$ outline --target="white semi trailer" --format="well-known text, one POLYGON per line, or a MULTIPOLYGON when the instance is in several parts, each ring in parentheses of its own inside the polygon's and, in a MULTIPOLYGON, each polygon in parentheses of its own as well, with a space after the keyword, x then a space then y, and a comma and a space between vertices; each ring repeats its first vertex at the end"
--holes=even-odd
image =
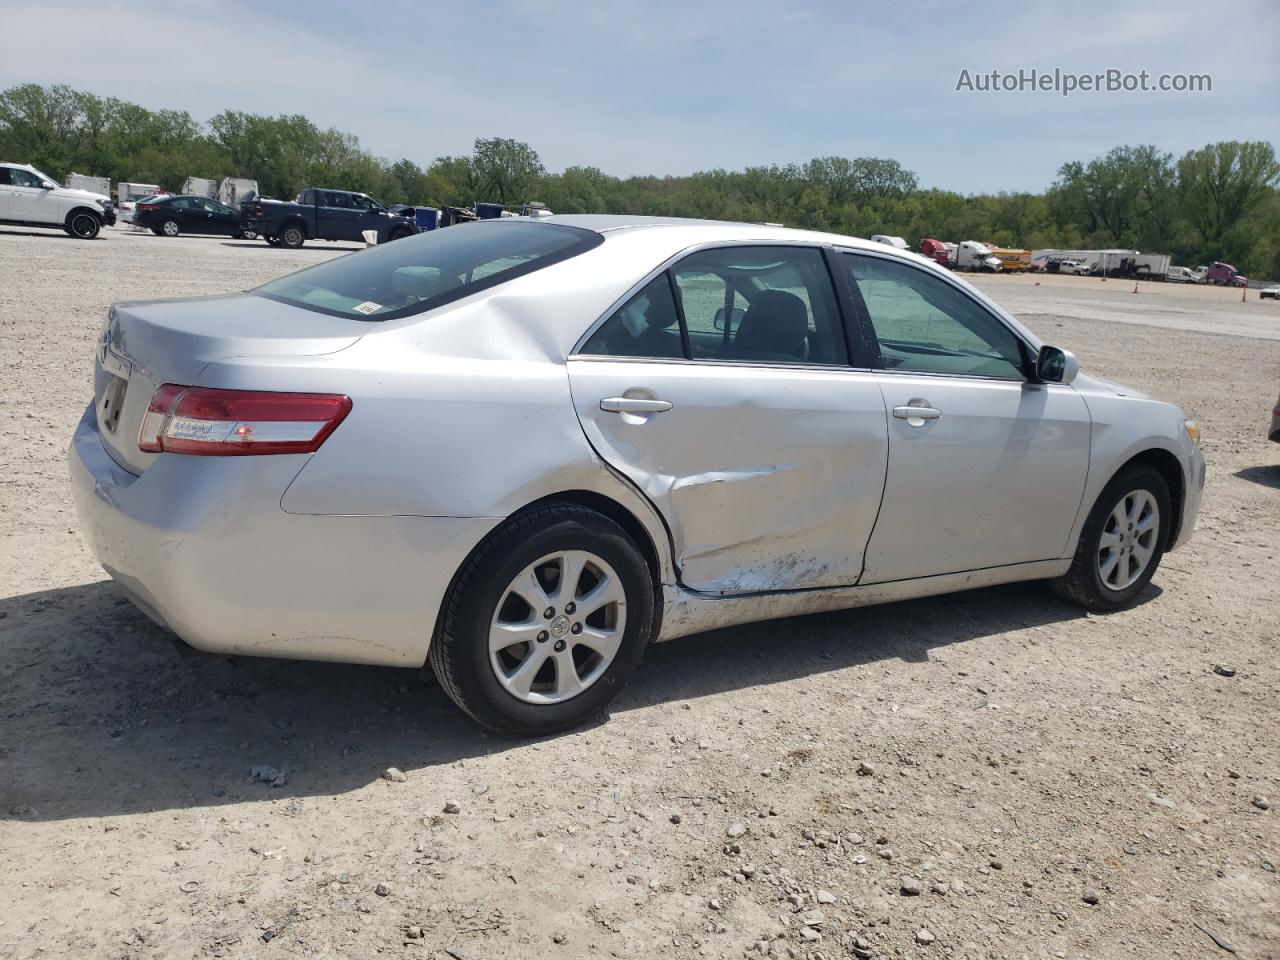
POLYGON ((188 177, 184 183, 182 190, 182 194, 204 197, 213 199, 218 197, 219 185, 216 180, 196 177, 188 177))
POLYGON ((64 186, 70 189, 80 189, 110 197, 111 193, 109 178, 105 177, 86 175, 71 173, 65 179, 64 186))

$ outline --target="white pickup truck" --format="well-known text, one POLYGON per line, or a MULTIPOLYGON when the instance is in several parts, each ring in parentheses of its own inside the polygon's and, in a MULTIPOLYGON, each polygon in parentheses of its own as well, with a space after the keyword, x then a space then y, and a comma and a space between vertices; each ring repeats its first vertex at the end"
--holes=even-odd
POLYGON ((42 227, 60 227, 73 237, 90 240, 97 236, 103 226, 116 223, 116 212, 109 197, 89 191, 60 187, 54 179, 27 164, 0 162, 0 224, 42 227))

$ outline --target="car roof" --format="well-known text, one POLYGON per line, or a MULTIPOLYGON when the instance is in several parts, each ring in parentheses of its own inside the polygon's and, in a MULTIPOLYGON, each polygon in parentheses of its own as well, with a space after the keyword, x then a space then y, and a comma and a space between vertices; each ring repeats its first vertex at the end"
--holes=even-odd
POLYGON ((879 252, 890 251, 900 255, 919 256, 906 250, 856 237, 788 227, 775 224, 671 217, 601 214, 557 214, 534 221, 543 224, 556 224, 590 230, 606 236, 627 232, 639 231, 661 233, 669 240, 672 234, 687 236, 689 244, 722 240, 800 242, 828 244, 872 250, 879 252))

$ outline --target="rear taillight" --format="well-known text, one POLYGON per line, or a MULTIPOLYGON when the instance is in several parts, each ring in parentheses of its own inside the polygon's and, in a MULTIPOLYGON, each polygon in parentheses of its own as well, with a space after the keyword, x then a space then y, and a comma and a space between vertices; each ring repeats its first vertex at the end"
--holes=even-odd
POLYGON ((164 384, 155 391, 139 431, 139 448, 144 451, 216 456, 253 455, 314 452, 343 420, 353 406, 349 398, 342 395, 229 390, 164 384))
POLYGON ((159 206, 154 204, 139 204, 136 209, 142 211, 155 211, 159 209, 159 206))

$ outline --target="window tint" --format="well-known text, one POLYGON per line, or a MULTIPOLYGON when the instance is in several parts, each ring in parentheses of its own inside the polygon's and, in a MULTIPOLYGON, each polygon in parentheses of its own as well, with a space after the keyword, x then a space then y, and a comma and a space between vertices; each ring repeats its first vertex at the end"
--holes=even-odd
POLYGON ((324 205, 336 208, 350 209, 354 208, 354 204, 350 195, 346 193, 331 191, 323 191, 324 205))
POLYGON ((883 258, 848 254, 844 256, 864 302, 879 344, 879 365, 889 370, 975 376, 1023 380, 1021 351, 1017 337, 1003 322, 951 284, 916 266, 883 258))
POLYGON ((663 358, 683 358, 684 354, 676 305, 672 295, 668 274, 661 273, 616 311, 600 326, 580 351, 585 354, 625 357, 663 358))
POLYGON ((11 185, 11 168, 0 166, 0 185, 11 185))
POLYGON ((511 220, 462 225, 430 232, 329 261, 263 285, 252 293, 323 313, 363 320, 384 320, 422 312, 590 250, 604 241, 601 235, 592 231, 560 225, 511 220), (494 271, 485 270, 493 264, 502 265, 494 271))
POLYGON ((848 361, 838 308, 824 257, 818 249, 798 247, 742 246, 707 250, 690 255, 672 268, 683 310, 693 359, 704 359, 845 365, 848 361))
POLYGON ((316 192, 312 190, 304 190, 299 196, 297 202, 301 204, 312 205, 316 203, 316 192))

